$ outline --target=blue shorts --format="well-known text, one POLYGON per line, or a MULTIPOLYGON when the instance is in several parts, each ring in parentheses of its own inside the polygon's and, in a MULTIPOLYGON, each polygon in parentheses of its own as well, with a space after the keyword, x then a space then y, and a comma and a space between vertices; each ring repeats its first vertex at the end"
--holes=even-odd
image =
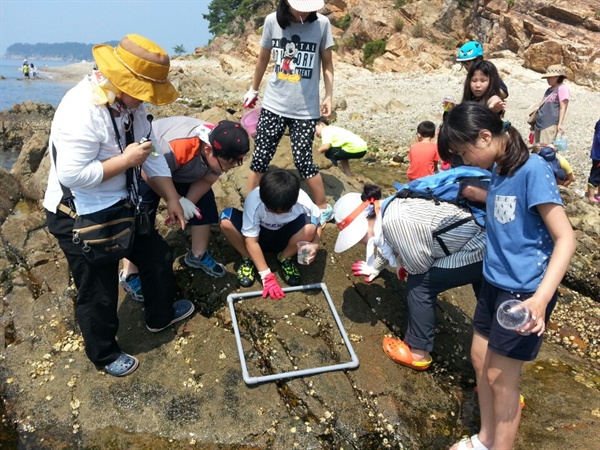
MULTIPOLYGON (((535 293, 519 293, 504 291, 492 285, 484 279, 477 300, 477 304, 474 315, 473 324, 475 331, 488 339, 488 348, 496 354, 523 361, 531 361, 536 358, 544 337, 536 334, 522 335, 515 331, 507 330, 500 325, 496 318, 496 311, 500 304, 507 300, 516 299, 523 301, 531 297, 535 293)), ((545 311, 545 322, 547 323, 556 304, 558 293, 555 292, 545 311)))
POLYGON ((594 160, 593 158, 589 177, 588 180, 588 185, 593 188, 596 188, 600 186, 600 160, 594 160))
MULTIPOLYGON (((292 236, 299 232, 305 226, 313 223, 316 227, 316 223, 312 221, 310 214, 301 214, 293 220, 277 230, 273 230, 261 227, 258 242, 263 252, 278 253, 285 249, 289 242, 292 236)), ((237 230, 241 233, 243 220, 243 212, 235 208, 229 207, 224 210, 221 214, 221 220, 230 220, 237 230)))

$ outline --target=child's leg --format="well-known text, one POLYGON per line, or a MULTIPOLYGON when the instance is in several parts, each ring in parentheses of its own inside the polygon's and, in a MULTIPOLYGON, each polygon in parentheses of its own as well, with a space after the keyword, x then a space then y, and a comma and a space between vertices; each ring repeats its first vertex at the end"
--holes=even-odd
POLYGON ((221 213, 220 227, 224 235, 228 241, 243 258, 249 258, 250 256, 247 250, 244 237, 241 233, 241 226, 242 214, 239 210, 232 208, 227 208, 221 213))
POLYGON ((500 449, 509 449, 513 448, 521 417, 519 382, 523 361, 518 360, 499 355, 489 350, 487 361, 487 371, 485 375, 493 393, 493 398, 494 418, 495 422, 493 447, 500 449))
MULTIPOLYGON (((254 188, 258 186, 263 174, 267 172, 270 163, 275 153, 281 139, 284 133, 286 124, 290 120, 275 114, 263 108, 261 112, 259 124, 254 141, 254 150, 250 166, 250 170, 247 182, 247 193, 251 192, 254 188)), ((314 134, 314 125, 313 127, 313 136, 314 134)))
POLYGON ((300 230, 291 236, 286 247, 281 251, 280 256, 281 261, 286 258, 289 258, 297 254, 297 243, 301 241, 305 241, 312 242, 316 235, 316 224, 309 223, 304 225, 300 230))
POLYGON ((322 178, 313 162, 312 149, 314 138, 315 126, 314 128, 315 120, 303 120, 291 119, 289 123, 290 138, 295 166, 298 170, 301 178, 305 180, 312 194, 313 200, 318 207, 324 210, 327 206, 325 192, 322 178))
POLYGON ((349 160, 344 159, 339 161, 339 165, 340 169, 346 176, 351 177, 352 175, 351 171, 350 170, 349 160))
POLYGON ((314 202, 321 209, 327 208, 327 204, 323 181, 320 173, 319 173, 305 180, 312 194, 314 202))
POLYGON ((206 225, 191 226, 191 240, 192 244, 191 247, 192 251, 195 256, 200 256, 204 254, 207 248, 210 235, 210 224, 204 224, 206 225))
POLYGON ((487 369, 488 343, 488 339, 474 330, 471 349, 471 359, 476 375, 478 401, 480 409, 480 417, 481 423, 478 435, 479 440, 487 447, 491 449, 494 445, 495 419, 493 397, 493 393, 489 384, 487 376, 485 376, 487 369))

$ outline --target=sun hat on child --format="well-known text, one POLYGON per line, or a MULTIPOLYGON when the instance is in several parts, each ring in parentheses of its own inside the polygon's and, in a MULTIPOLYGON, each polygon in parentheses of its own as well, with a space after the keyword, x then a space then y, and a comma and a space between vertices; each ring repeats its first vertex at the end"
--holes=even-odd
POLYGON ((556 77, 562 76, 566 78, 566 68, 563 66, 559 64, 555 65, 550 65, 547 69, 546 73, 541 76, 541 78, 545 78, 556 77))
POLYGON ((366 214, 368 209, 358 214, 354 219, 349 222, 346 220, 363 202, 360 193, 350 193, 341 197, 334 205, 334 216, 336 224, 340 230, 335 244, 334 251, 340 253, 345 251, 359 242, 365 235, 368 231, 369 226, 366 214))
POLYGON ((137 34, 128 34, 114 47, 104 44, 94 46, 92 52, 99 70, 114 86, 124 93, 136 99, 158 105, 165 105, 171 103, 178 98, 179 94, 172 84, 168 80, 170 61, 168 54, 159 46, 152 41, 137 34))
POLYGON ((288 0, 289 5, 294 9, 299 12, 310 12, 317 11, 324 7, 324 0, 288 0))

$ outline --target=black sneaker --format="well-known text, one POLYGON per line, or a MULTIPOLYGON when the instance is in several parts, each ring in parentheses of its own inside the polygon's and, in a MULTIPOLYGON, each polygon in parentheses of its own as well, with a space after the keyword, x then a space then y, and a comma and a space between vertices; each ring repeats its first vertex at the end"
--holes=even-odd
POLYGON ((248 258, 244 258, 241 263, 237 271, 237 281, 241 287, 249 287, 253 285, 255 280, 256 274, 256 269, 254 265, 252 260, 248 258))
POLYGON ((282 269, 282 276, 285 281, 291 286, 297 286, 301 284, 301 278, 300 273, 297 267, 292 258, 288 258, 278 261, 282 269))

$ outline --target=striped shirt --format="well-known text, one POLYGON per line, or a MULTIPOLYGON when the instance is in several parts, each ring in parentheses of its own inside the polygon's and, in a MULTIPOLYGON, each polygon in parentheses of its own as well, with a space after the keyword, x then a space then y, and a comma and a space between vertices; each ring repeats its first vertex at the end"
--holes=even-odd
MULTIPOLYGON (((483 260, 486 243, 485 231, 473 221, 469 221, 445 233, 440 236, 450 253, 448 257, 432 233, 462 219, 472 217, 470 212, 454 204, 443 202, 437 205, 431 200, 413 198, 399 199, 392 200, 386 208, 382 223, 383 240, 393 251, 399 267, 404 267, 409 274, 423 274, 433 267, 449 269, 466 266, 483 260)), ((374 268, 380 270, 388 264, 388 259, 378 254, 374 263, 374 268)))

